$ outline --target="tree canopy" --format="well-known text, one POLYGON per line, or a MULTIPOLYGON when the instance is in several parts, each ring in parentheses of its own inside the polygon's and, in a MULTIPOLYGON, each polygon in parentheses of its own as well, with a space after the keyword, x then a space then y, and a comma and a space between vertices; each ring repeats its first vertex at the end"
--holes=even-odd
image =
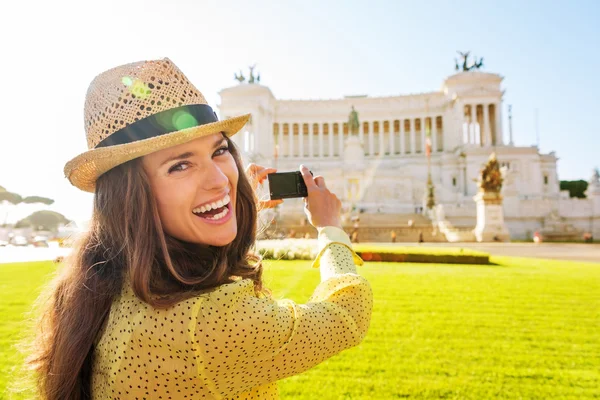
POLYGON ((50 205, 54 203, 54 200, 49 198, 38 196, 29 196, 22 199, 22 203, 29 204, 34 204, 39 203, 47 205, 50 205))
POLYGON ((38 211, 33 213, 27 217, 17 222, 15 225, 16 228, 31 227, 38 229, 53 231, 57 229, 60 224, 67 224, 72 221, 69 220, 63 215, 57 212, 46 210, 38 211))
POLYGON ((19 194, 11 192, 5 191, 0 191, 0 202, 1 202, 5 201, 14 205, 21 203, 23 199, 22 198, 19 194))
POLYGON ((568 190, 571 198, 575 197, 578 198, 586 198, 585 193, 583 193, 587 190, 588 182, 584 180, 577 180, 575 181, 560 181, 560 190, 568 190))

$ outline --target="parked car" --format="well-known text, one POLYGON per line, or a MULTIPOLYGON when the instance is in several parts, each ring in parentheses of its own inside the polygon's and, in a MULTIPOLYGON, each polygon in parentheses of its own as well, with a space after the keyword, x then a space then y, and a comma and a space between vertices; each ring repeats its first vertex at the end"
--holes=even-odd
POLYGON ((29 244, 27 239, 25 238, 27 237, 22 236, 18 235, 20 236, 15 236, 12 238, 10 243, 15 246, 26 246, 29 244))
POLYGON ((44 236, 36 236, 32 239, 31 244, 35 247, 49 247, 48 241, 48 237, 44 236))

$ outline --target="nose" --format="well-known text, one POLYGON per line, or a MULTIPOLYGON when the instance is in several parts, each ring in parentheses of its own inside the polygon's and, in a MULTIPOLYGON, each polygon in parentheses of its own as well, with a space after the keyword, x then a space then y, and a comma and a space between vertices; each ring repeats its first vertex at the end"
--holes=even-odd
POLYGON ((207 191, 216 191, 221 190, 227 187, 229 182, 228 178, 222 170, 219 165, 213 162, 209 164, 211 165, 206 169, 202 187, 207 191))

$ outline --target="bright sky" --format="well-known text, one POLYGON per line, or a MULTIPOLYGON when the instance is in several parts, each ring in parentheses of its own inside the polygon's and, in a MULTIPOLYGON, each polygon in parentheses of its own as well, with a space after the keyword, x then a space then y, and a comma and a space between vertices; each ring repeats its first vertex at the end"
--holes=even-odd
MULTIPOLYGON (((457 49, 484 57, 484 70, 505 76, 504 118, 507 104, 513 105, 513 126, 516 145, 533 145, 536 141, 534 110, 538 109, 542 152, 557 151, 559 179, 588 179, 594 166, 600 166, 600 51, 600 2, 596 1, 388 1, 203 1, 199 0, 5 1, 0 8, 0 33, 3 55, 0 63, 2 120, 0 135, 0 186, 23 195, 39 195, 56 199, 54 209, 79 222, 90 217, 92 196, 73 188, 63 176, 63 164, 86 148, 83 120, 84 95, 91 80, 102 71, 124 63, 167 56, 177 64, 215 107, 218 103, 218 90, 235 84, 233 73, 256 62, 263 82, 279 98, 338 98, 348 94, 395 95, 438 90, 445 77, 453 73, 457 49)), ((508 123, 504 121, 506 139, 508 123)))

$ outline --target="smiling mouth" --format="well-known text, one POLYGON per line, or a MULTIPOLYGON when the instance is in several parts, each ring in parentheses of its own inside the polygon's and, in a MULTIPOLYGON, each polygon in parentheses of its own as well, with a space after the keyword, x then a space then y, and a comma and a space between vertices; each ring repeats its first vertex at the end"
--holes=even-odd
POLYGON ((208 204, 202 206, 191 211, 196 215, 204 219, 215 221, 219 220, 225 217, 230 211, 230 207, 229 207, 231 200, 229 195, 225 195, 224 198, 215 202, 208 204))

